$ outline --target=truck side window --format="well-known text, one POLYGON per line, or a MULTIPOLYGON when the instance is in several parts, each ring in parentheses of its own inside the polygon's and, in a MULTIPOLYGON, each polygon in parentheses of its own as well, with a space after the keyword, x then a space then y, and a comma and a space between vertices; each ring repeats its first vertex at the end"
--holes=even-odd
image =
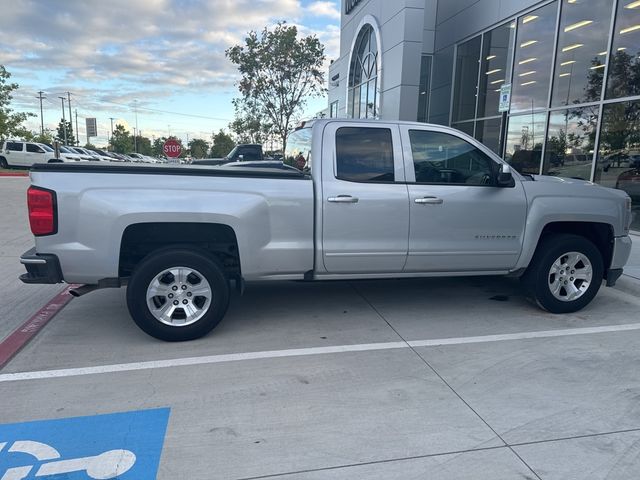
POLYGON ((484 153, 464 140, 453 135, 438 132, 422 130, 413 130, 409 132, 416 178, 416 183, 483 185, 491 185, 493 180, 494 161, 484 153))
POLYGON ((344 127, 338 129, 336 133, 336 155, 337 179, 356 182, 395 182, 392 136, 390 129, 363 127, 344 127))
POLYGON ((32 153, 44 153, 42 149, 38 146, 34 144, 28 143, 26 145, 26 151, 32 153))
POLYGON ((23 149, 23 144, 19 142, 7 142, 6 147, 7 150, 12 151, 22 151, 23 149))

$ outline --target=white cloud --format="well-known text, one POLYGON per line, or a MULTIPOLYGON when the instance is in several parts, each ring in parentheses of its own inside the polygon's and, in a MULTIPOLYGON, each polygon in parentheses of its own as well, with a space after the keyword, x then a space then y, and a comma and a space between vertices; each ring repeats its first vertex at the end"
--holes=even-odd
POLYGON ((307 6, 307 11, 313 15, 318 16, 322 16, 338 20, 341 18, 341 14, 335 2, 327 1, 316 1, 307 6))

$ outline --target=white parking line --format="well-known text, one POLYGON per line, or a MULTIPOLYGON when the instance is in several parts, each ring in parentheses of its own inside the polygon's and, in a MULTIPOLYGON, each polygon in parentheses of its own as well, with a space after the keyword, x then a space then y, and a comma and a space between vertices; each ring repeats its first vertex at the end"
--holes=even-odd
POLYGON ((268 351, 226 354, 153 361, 52 370, 12 373, 0 375, 0 382, 7 382, 59 378, 110 373, 126 372, 175 367, 213 364, 262 359, 292 357, 353 352, 399 349, 414 347, 430 347, 468 344, 570 336, 640 330, 640 323, 629 324, 541 331, 467 337, 421 340, 405 342, 393 342, 347 345, 268 351))

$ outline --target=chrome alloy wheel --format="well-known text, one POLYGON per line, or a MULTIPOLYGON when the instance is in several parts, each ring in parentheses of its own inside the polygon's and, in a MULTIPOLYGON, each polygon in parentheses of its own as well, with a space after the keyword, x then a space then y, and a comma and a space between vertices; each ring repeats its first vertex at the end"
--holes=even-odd
POLYGON ((213 293, 209 283, 201 273, 190 267, 177 266, 165 270, 156 275, 148 286, 146 296, 147 305, 151 314, 160 322, 170 326, 180 327, 193 324, 202 318, 207 312, 211 306, 213 293))
POLYGON ((558 257, 552 265, 549 272, 548 279, 548 286, 553 296, 560 301, 569 302, 573 301, 581 297, 588 289, 593 279, 593 269, 588 257, 581 253, 577 252, 569 252, 558 257))

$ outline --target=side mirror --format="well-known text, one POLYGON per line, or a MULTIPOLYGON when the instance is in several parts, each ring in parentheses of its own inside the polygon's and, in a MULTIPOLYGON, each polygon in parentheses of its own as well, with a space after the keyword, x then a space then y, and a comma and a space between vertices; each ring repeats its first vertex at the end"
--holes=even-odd
POLYGON ((245 155, 242 154, 238 155, 238 161, 242 162, 243 160, 244 162, 244 156, 245 155))
POLYGON ((505 164, 501 164, 499 172, 497 176, 497 181, 496 183, 498 187, 507 188, 511 188, 515 187, 515 180, 512 174, 511 166, 505 164))

